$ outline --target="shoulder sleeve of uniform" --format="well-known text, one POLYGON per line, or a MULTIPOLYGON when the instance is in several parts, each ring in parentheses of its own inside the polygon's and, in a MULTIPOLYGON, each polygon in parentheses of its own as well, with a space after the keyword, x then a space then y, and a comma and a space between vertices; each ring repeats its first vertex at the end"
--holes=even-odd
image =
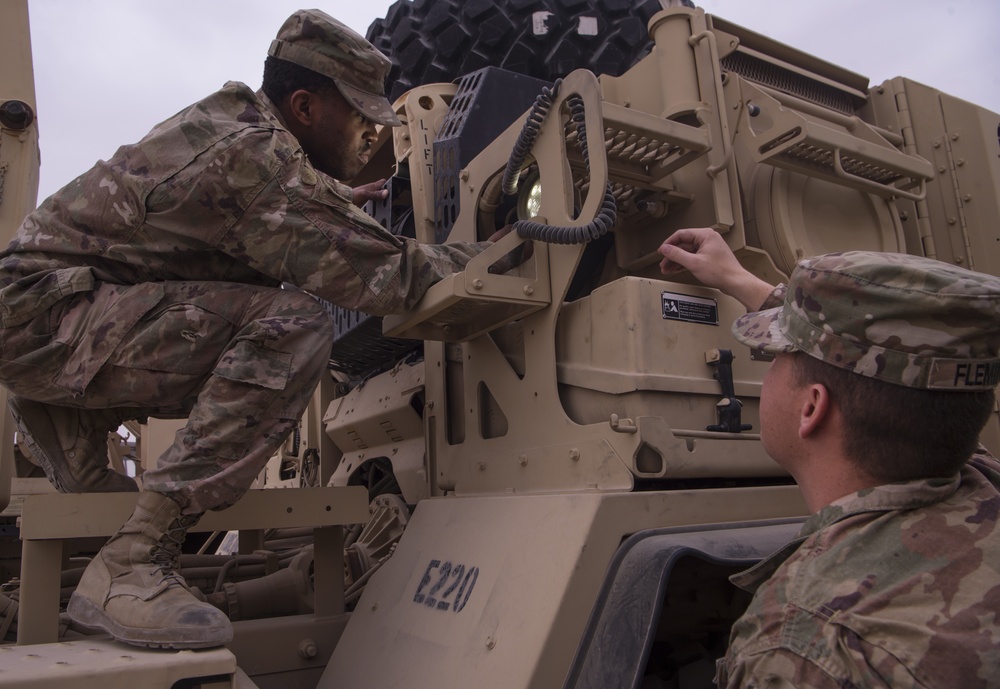
POLYGON ((981 443, 970 459, 969 464, 973 466, 986 476, 995 485, 1000 487, 1000 461, 981 443))
POLYGON ((222 241, 222 247, 228 254, 266 275, 295 285, 323 299, 343 307, 381 315, 400 311, 413 305, 431 285, 461 268, 485 247, 477 244, 431 246, 393 235, 352 204, 349 187, 334 182, 316 171, 299 149, 286 160, 270 183, 258 193, 252 205, 222 241))

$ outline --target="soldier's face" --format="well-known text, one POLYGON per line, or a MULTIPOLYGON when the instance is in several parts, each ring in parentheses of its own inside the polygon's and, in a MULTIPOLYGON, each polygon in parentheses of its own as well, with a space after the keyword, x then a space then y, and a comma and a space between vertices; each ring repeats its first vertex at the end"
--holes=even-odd
POLYGON ((365 118, 334 88, 317 96, 317 107, 313 124, 307 137, 303 137, 301 142, 312 163, 316 168, 337 179, 345 182, 353 179, 368 162, 376 135, 376 123, 365 118))
POLYGON ((760 429, 762 445, 769 456, 785 469, 789 469, 789 462, 797 453, 799 411, 802 403, 801 396, 804 386, 799 380, 793 354, 778 354, 763 378, 760 401, 760 429))

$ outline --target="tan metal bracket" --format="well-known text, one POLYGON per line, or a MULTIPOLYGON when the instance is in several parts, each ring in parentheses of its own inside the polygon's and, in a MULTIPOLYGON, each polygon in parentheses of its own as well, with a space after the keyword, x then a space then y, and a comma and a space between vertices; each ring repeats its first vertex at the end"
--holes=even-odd
MULTIPOLYGON (((136 494, 132 493, 30 495, 25 498, 21 514, 22 562, 18 645, 56 642, 58 634, 59 585, 62 562, 62 544, 65 539, 113 535, 135 507, 136 494)), ((316 615, 340 614, 343 608, 343 589, 337 584, 342 580, 343 558, 341 525, 366 522, 369 516, 367 490, 361 487, 257 490, 248 492, 236 505, 224 511, 206 513, 191 532, 243 530, 310 526, 317 527, 315 549, 316 582, 333 582, 316 588, 316 615)))
POLYGON ((738 77, 744 112, 738 138, 747 144, 756 162, 795 171, 811 177, 823 179, 887 198, 898 197, 916 201, 926 196, 926 182, 934 176, 932 165, 922 158, 901 152, 887 142, 876 132, 855 117, 851 122, 852 130, 841 130, 829 124, 807 116, 784 105, 761 88, 738 77))

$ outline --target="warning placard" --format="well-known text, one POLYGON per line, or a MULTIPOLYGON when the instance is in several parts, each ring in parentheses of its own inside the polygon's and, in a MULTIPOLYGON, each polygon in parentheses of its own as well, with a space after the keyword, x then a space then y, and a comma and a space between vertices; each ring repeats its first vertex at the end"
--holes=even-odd
POLYGON ((662 315, 664 319, 706 324, 718 326, 719 322, 717 301, 713 299, 668 292, 661 292, 662 315))

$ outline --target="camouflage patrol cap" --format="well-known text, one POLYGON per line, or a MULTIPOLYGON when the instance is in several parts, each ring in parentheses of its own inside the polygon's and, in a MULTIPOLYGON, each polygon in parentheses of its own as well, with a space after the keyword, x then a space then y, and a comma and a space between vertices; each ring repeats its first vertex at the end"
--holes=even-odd
POLYGON ((1000 279, 933 260, 902 254, 847 252, 801 260, 791 275, 782 307, 747 314, 735 322, 732 332, 742 344, 774 353, 798 350, 837 367, 889 383, 920 389, 971 391, 993 389, 1000 381, 1000 279))
POLYGON ((396 126, 401 125, 385 95, 385 81, 391 66, 390 60, 364 38, 340 22, 319 10, 297 10, 283 24, 267 53, 276 58, 300 65, 332 79, 342 94, 355 109, 367 118, 383 125, 396 126))

